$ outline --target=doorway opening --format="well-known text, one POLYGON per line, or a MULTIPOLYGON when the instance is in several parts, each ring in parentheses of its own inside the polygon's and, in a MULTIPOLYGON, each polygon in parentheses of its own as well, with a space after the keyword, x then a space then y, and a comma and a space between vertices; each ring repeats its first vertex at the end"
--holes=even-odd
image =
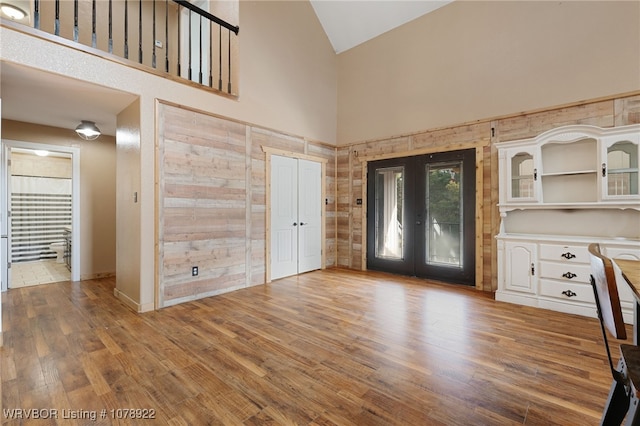
POLYGON ((384 271, 469 285, 475 285, 475 149, 463 150, 368 162, 367 189, 367 269, 384 271))
POLYGON ((0 222, 2 239, 1 250, 2 290, 63 281, 79 280, 78 216, 79 170, 79 153, 77 148, 17 141, 3 140, 2 159, 2 184, 1 217, 7 219, 0 222))

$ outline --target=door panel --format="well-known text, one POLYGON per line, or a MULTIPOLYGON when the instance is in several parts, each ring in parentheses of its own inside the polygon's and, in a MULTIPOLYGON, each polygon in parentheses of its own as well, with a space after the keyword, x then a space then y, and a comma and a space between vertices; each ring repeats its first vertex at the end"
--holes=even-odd
POLYGON ((298 269, 297 258, 298 249, 297 226, 298 219, 297 214, 298 197, 297 176, 297 159, 277 156, 272 156, 271 161, 271 278, 275 279, 296 274, 298 269))
POLYGON ((300 201, 298 207, 299 231, 298 273, 301 273, 321 268, 321 229, 322 231, 321 216, 322 208, 321 203, 322 199, 321 174, 321 164, 319 163, 300 159, 298 162, 298 174, 299 190, 298 197, 300 201))
POLYGON ((475 149, 426 155, 420 158, 418 183, 417 211, 418 217, 424 217, 424 228, 421 232, 422 237, 415 247, 417 251, 416 275, 445 281, 473 285, 475 281, 475 149))
POLYGON ((475 283, 475 149, 378 161, 369 163, 367 183, 367 268, 467 284, 475 283))
POLYGON ((505 287, 510 290, 528 293, 535 293, 534 281, 535 267, 534 262, 537 256, 536 251, 536 244, 525 242, 506 242, 505 247, 507 256, 506 267, 506 278, 505 287))

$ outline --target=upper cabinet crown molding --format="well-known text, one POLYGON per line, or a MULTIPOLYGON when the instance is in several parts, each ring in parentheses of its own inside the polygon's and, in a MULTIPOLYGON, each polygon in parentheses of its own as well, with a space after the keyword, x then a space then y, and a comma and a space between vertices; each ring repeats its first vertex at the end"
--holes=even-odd
POLYGON ((587 137, 597 137, 631 133, 635 130, 637 135, 640 131, 640 125, 632 125, 607 128, 603 128, 591 125, 568 125, 552 129, 544 132, 531 139, 523 139, 522 142, 530 142, 533 140, 541 142, 545 142, 551 140, 568 142, 572 142, 587 137))

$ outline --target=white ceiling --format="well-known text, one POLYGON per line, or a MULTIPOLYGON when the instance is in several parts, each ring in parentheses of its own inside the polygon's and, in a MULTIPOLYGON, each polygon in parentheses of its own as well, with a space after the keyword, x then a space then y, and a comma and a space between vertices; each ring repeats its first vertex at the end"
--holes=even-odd
POLYGON ((351 0, 347 1, 337 0, 310 0, 313 8, 336 53, 341 53, 377 36, 448 4, 454 0, 351 0))
MULTIPOLYGON (((2 102, 2 118, 63 128, 74 129, 83 120, 94 121, 104 134, 115 135, 117 114, 135 100, 135 96, 130 94, 9 63, 3 62, 0 66, 0 91, 2 102)), ((335 51, 340 53, 392 29, 449 3, 452 0, 310 0, 313 7, 335 51)))
POLYGON ((117 114, 134 101, 136 96, 100 86, 10 63, 2 62, 0 70, 0 93, 2 97, 2 118, 68 129, 74 129, 83 120, 94 121, 104 134, 115 135, 117 114))

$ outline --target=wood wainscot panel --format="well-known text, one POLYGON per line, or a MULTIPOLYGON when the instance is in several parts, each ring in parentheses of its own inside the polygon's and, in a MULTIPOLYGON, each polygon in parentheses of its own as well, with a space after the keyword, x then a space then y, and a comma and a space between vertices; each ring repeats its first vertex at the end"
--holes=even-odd
POLYGON ((587 124, 602 127, 610 127, 614 125, 614 100, 608 100, 599 102, 527 114, 497 120, 496 128, 499 133, 499 141, 504 141, 531 138, 548 130, 565 125, 578 124, 587 124))
POLYGON ((412 151, 412 138, 408 136, 404 137, 396 137, 383 140, 379 140, 356 144, 352 146, 352 157, 359 158, 365 157, 369 159, 386 158, 390 158, 396 156, 404 156, 404 153, 412 151))
MULTIPOLYGON (((280 134, 275 132, 252 127, 251 139, 253 151, 260 150, 263 145, 275 149, 294 152, 304 154, 305 152, 306 143, 304 139, 296 137, 280 134)), ((264 153, 262 153, 263 159, 264 157, 264 153)))
POLYGON ((636 124, 640 123, 640 95, 620 99, 616 99, 614 104, 615 112, 615 125, 618 126, 636 124))
POLYGON ((490 137, 490 123, 486 122, 472 125, 466 125, 458 127, 437 130, 430 132, 420 133, 413 136, 413 147, 416 152, 422 152, 426 150, 433 152, 451 151, 471 148, 478 145, 484 145, 486 140, 490 137))
POLYGON ((159 245, 161 249, 161 259, 158 272, 159 306, 164 306, 219 293, 231 289, 242 287, 246 280, 247 183, 246 178, 246 126, 198 112, 161 104, 159 108, 159 122, 161 138, 158 142, 158 166, 161 184, 159 191, 159 245), (193 266, 198 266, 198 275, 192 275, 193 266))

